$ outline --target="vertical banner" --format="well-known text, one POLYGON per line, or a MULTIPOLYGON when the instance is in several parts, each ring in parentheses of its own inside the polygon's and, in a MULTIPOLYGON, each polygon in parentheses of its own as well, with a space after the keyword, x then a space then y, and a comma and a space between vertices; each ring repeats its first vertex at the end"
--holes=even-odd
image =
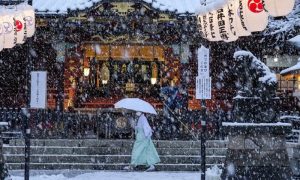
POLYGON ((200 46, 202 47, 198 49, 198 76, 196 79, 196 99, 211 99, 211 78, 209 75, 209 49, 204 47, 205 46, 200 46))
POLYGON ((202 46, 200 46, 202 47, 198 49, 198 76, 201 77, 209 77, 209 49, 202 46))
POLYGON ((32 71, 31 74, 31 94, 30 107, 33 108, 45 109, 47 106, 47 72, 45 71, 32 71))
POLYGON ((211 99, 211 77, 197 77, 196 80, 196 99, 211 99))

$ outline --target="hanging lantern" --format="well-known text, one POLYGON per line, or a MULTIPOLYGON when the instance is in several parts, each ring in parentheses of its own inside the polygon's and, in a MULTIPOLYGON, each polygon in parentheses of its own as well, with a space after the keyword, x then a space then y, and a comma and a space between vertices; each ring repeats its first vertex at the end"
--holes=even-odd
POLYGON ((208 23, 209 33, 210 31, 209 35, 208 40, 213 41, 221 41, 222 39, 220 35, 219 29, 218 26, 217 12, 215 11, 211 11, 213 12, 209 12, 207 16, 208 18, 208 23))
POLYGON ((202 23, 202 17, 203 16, 199 15, 197 17, 197 23, 199 31, 201 37, 205 38, 204 31, 202 25, 203 21, 202 23))
POLYGON ((228 4, 228 11, 230 27, 231 32, 236 36, 248 36, 252 34, 249 32, 242 26, 240 16, 238 12, 239 12, 239 0, 235 0, 228 4))
POLYGON ((241 22, 243 26, 244 27, 250 32, 262 31, 267 27, 268 23, 268 14, 264 9, 263 0, 239 0, 239 10, 241 22))
POLYGON ((2 24, 3 24, 3 20, 0 14, 0 51, 2 51, 4 47, 4 36, 2 24))
POLYGON ((198 18, 199 24, 200 22, 201 32, 199 33, 202 33, 202 37, 207 39, 209 35, 208 34, 208 28, 207 15, 205 14, 203 15, 199 15, 198 18))
POLYGON ((285 16, 289 14, 293 9, 295 2, 295 0, 263 0, 264 2, 265 8, 268 13, 272 16, 274 17, 285 16))
POLYGON ((107 66, 106 67, 106 63, 103 63, 101 70, 101 74, 102 84, 107 84, 110 78, 110 72, 107 66))
POLYGON ((84 72, 83 72, 85 77, 88 77, 90 73, 90 68, 86 67, 84 68, 84 72))
POLYGON ((1 9, 2 12, 3 24, 2 24, 4 36, 4 48, 12 48, 15 46, 17 38, 16 36, 16 34, 17 36, 15 27, 14 14, 15 10, 7 9, 1 9))
POLYGON ((26 24, 26 36, 28 37, 32 37, 34 35, 35 31, 35 12, 33 7, 25 3, 18 6, 20 7, 17 7, 23 11, 23 17, 26 24))
POLYGON ((15 12, 14 21, 15 19, 15 28, 17 36, 16 43, 18 44, 22 44, 26 41, 25 34, 25 25, 26 27, 25 23, 22 9, 18 9, 18 7, 17 5, 15 12))
POLYGON ((151 78, 151 84, 153 85, 157 83, 158 72, 158 68, 156 63, 154 62, 152 63, 151 78))
POLYGON ((226 42, 229 42, 234 41, 238 39, 238 36, 236 36, 231 32, 230 27, 228 11, 228 7, 227 6, 225 7, 216 11, 217 13, 218 26, 221 39, 226 42))

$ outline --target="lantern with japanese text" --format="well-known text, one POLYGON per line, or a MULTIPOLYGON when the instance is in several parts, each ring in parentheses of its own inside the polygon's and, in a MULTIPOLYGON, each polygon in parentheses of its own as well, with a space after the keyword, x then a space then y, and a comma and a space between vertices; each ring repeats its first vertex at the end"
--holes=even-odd
POLYGON ((237 36, 248 36, 252 34, 249 32, 242 26, 240 17, 239 12, 239 1, 237 0, 233 0, 235 1, 230 1, 232 2, 228 4, 228 10, 229 18, 230 28, 233 34, 237 36))
POLYGON ((232 32, 231 33, 229 20, 228 7, 226 6, 222 8, 217 10, 216 13, 217 15, 218 27, 221 39, 226 42, 229 42, 234 41, 238 39, 238 36, 235 36, 232 32))
POLYGON ((204 37, 204 33, 202 25, 202 17, 203 16, 199 15, 197 17, 197 23, 200 35, 202 36, 200 37, 204 37))
POLYGON ((293 9, 295 2, 295 0, 263 0, 266 11, 272 16, 274 17, 285 16, 289 14, 293 9))
POLYGON ((29 5, 25 4, 21 4, 19 7, 21 10, 22 8, 25 24, 26 22, 26 27, 25 32, 26 30, 26 36, 28 37, 32 37, 34 35, 35 31, 35 23, 36 25, 35 18, 35 12, 33 7, 29 5))
POLYGON ((264 9, 263 0, 239 0, 239 10, 241 22, 243 26, 244 27, 250 32, 262 31, 267 27, 268 21, 268 14, 264 9))
POLYGON ((199 15, 198 19, 201 24, 200 27, 201 25, 202 31, 202 37, 207 38, 210 36, 209 33, 208 25, 207 16, 206 14, 202 15, 199 15))
POLYGON ((19 10, 17 5, 17 9, 16 7, 14 18, 15 22, 15 29, 17 36, 16 43, 19 44, 23 44, 25 42, 26 38, 24 38, 25 36, 25 23, 24 19, 23 12, 20 8, 19 10))
POLYGON ((3 24, 2 23, 4 38, 4 48, 12 48, 16 45, 16 41, 17 37, 15 26, 14 14, 15 10, 9 9, 3 9, 5 8, 1 9, 2 13, 1 11, 2 16, 3 24))
POLYGON ((216 11, 211 11, 213 12, 209 12, 207 16, 208 18, 208 28, 210 33, 208 34, 210 35, 207 39, 211 41, 221 41, 222 39, 220 35, 218 24, 217 13, 216 11))

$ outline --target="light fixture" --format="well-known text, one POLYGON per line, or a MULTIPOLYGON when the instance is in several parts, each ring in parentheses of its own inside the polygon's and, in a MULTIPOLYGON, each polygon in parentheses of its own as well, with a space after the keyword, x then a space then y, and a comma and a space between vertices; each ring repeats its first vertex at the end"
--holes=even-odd
POLYGON ((84 68, 84 76, 87 76, 85 77, 89 76, 90 72, 90 68, 86 68, 88 67, 84 68))
POLYGON ((108 82, 110 78, 110 72, 106 64, 107 63, 103 63, 101 70, 101 75, 102 83, 103 85, 108 84, 108 82))
POLYGON ((278 62, 278 59, 277 54, 274 59, 274 62, 278 62))
POLYGON ((151 78, 151 83, 152 85, 156 84, 157 80, 157 78, 151 78))
POLYGON ((175 85, 175 84, 174 80, 171 80, 171 87, 174 87, 175 85))
POLYGON ((298 81, 297 80, 298 85, 298 90, 300 90, 300 77, 299 75, 297 79, 298 81))
POLYGON ((102 84, 104 85, 108 84, 108 80, 102 80, 102 84))

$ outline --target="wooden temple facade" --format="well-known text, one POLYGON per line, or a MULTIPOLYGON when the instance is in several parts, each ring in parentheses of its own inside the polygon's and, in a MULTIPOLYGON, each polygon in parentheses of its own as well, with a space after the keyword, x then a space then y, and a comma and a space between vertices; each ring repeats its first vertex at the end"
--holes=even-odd
POLYGON ((192 109, 200 109, 200 103, 195 100, 193 80, 196 70, 196 50, 199 39, 194 17, 188 14, 180 15, 173 12, 156 9, 144 1, 105 1, 95 4, 90 8, 83 10, 71 11, 64 15, 49 15, 45 13, 38 15, 38 24, 37 37, 49 41, 56 52, 55 62, 56 66, 60 66, 60 71, 49 70, 49 77, 48 108, 53 109, 77 109, 110 108, 119 100, 126 97, 136 97, 146 100, 159 109, 163 108, 164 101, 160 94, 161 88, 168 87, 183 88, 190 96, 184 106, 188 106, 192 109))

